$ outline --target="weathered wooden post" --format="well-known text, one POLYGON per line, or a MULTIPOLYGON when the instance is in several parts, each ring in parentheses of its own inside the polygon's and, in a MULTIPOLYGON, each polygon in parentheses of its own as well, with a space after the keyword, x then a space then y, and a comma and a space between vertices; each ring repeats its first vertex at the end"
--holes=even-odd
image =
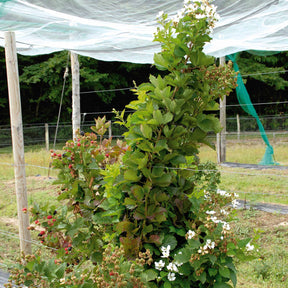
POLYGON ((109 139, 112 138, 112 121, 109 121, 109 126, 108 131, 109 135, 109 139))
POLYGON ((75 53, 71 52, 71 63, 72 83, 72 122, 73 136, 73 140, 77 139, 76 138, 76 131, 81 129, 80 128, 81 121, 80 106, 80 83, 79 66, 78 55, 75 53))
POLYGON ((26 213, 28 205, 27 196, 26 180, 25 169, 24 148, 22 116, 20 93, 19 77, 17 55, 16 51, 15 32, 5 32, 5 52, 8 88, 9 100, 10 116, 14 164, 15 184, 19 225, 20 250, 27 254, 32 254, 31 245, 31 237, 30 232, 27 228, 30 226, 28 213, 26 213))
POLYGON ((46 151, 49 151, 49 127, 48 123, 45 123, 45 139, 46 147, 46 151))
POLYGON ((240 119, 239 114, 236 115, 237 123, 237 136, 238 142, 240 139, 241 128, 240 125, 240 119))
MULTIPOLYGON (((222 129, 222 130, 217 136, 217 159, 218 163, 222 163, 226 161, 226 95, 222 98, 224 99, 220 99, 220 122, 222 129)), ((225 65, 225 57, 220 57, 220 65, 225 65)))

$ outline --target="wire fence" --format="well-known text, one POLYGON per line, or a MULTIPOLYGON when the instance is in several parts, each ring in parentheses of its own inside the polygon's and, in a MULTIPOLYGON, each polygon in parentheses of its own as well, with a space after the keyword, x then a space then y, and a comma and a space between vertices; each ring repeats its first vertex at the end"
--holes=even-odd
MULTIPOLYGON (((248 141, 254 138, 256 140, 260 139, 261 137, 256 120, 252 117, 228 117, 226 120, 226 128, 227 140, 231 140, 248 141)), ((25 146, 32 145, 42 145, 45 147, 51 146, 54 140, 56 129, 56 123, 38 123, 34 124, 27 124, 23 126, 23 133, 25 146)), ((259 117, 267 134, 268 138, 275 142, 280 141, 288 141, 288 115, 271 116, 263 116, 259 117)), ((115 123, 115 118, 113 112, 96 112, 94 113, 82 113, 81 130, 85 132, 91 132, 91 128, 89 128, 95 124, 94 118, 106 116, 107 120, 111 121, 111 126, 110 133, 113 138, 121 138, 126 129, 125 127, 115 123)), ((72 138, 72 123, 66 122, 68 123, 60 123, 58 127, 56 143, 63 143, 72 138)), ((0 148, 12 146, 11 133, 10 127, 6 125, 7 126, 0 126, 0 148)), ((211 134, 210 137, 216 137, 216 135, 211 134)), ((126 113, 133 112, 131 111, 127 111, 126 113)), ((107 132, 106 137, 110 134, 107 132)))

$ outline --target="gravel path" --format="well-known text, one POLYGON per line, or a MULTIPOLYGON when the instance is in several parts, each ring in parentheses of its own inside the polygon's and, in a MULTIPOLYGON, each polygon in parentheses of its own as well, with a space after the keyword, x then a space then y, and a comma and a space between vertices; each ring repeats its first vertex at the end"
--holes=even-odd
POLYGON ((0 270, 0 287, 3 288, 5 283, 9 282, 8 281, 9 274, 0 270))
POLYGON ((269 169, 284 170, 288 169, 288 166, 274 165, 267 165, 249 164, 245 164, 229 162, 225 162, 220 164, 222 167, 241 168, 256 169, 260 170, 265 169, 269 169))
POLYGON ((275 204, 269 203, 254 203, 250 205, 248 201, 241 200, 237 200, 240 204, 238 207, 238 209, 250 209, 250 208, 263 211, 270 213, 287 214, 288 214, 288 205, 275 204))

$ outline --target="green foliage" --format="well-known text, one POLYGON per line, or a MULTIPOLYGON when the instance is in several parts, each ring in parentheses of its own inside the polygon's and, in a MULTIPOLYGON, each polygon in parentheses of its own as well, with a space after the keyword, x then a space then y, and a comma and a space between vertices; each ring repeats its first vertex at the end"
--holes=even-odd
MULTIPOLYGON (((128 182, 124 188, 128 195, 124 205, 130 204, 126 217, 132 219, 131 223, 137 222, 139 229, 126 231, 126 238, 134 238, 140 240, 135 242, 135 253, 141 248, 142 242, 153 243, 156 234, 158 242, 166 233, 162 226, 162 221, 166 225, 169 218, 169 208, 177 208, 175 203, 184 203, 186 198, 193 193, 194 182, 188 178, 196 173, 190 171, 179 169, 180 165, 187 165, 186 156, 196 155, 198 151, 198 144, 204 143, 212 146, 207 137, 208 132, 219 132, 221 128, 215 115, 204 113, 217 108, 215 100, 229 92, 233 86, 232 71, 230 66, 219 67, 213 66, 206 66, 212 63, 210 57, 204 55, 202 51, 205 42, 211 40, 207 34, 208 24, 205 17, 203 22, 195 21, 195 15, 185 17, 177 24, 170 20, 164 15, 160 22, 164 29, 159 29, 154 39, 162 43, 162 51, 154 56, 155 65, 170 72, 167 76, 150 76, 150 83, 141 84, 135 91, 138 96, 138 100, 133 101, 126 107, 136 110, 127 120, 124 125, 130 130, 124 134, 132 150, 125 154, 123 171, 124 179, 128 182), (142 197, 135 195, 135 186, 139 190, 143 190, 142 197), (165 202, 159 196, 166 195, 165 202), (146 226, 153 227, 151 231, 147 230, 146 226)), ((177 217, 173 211, 173 223, 177 222, 182 223, 187 216, 191 207, 188 205, 177 217)), ((118 115, 119 120, 123 122, 123 115, 118 115)))
POLYGON ((104 260, 102 264, 94 265, 89 261, 85 261, 85 264, 81 266, 77 265, 76 268, 68 263, 59 259, 51 259, 48 261, 43 260, 40 251, 33 255, 22 256, 15 268, 10 271, 10 276, 9 283, 5 284, 5 287, 14 287, 14 285, 24 285, 31 288, 38 287, 46 288, 51 287, 56 288, 60 287, 79 288, 103 287, 136 288, 144 288, 146 283, 149 279, 144 271, 143 264, 151 262, 149 252, 143 253, 134 261, 127 261, 124 255, 124 251, 120 248, 109 245, 105 249, 103 255, 104 260))
MULTIPOLYGON (((72 85, 69 52, 63 51, 64 52, 54 53, 50 55, 33 57, 26 57, 19 55, 19 67, 21 91, 24 112, 28 109, 30 113, 24 113, 24 121, 32 122, 37 122, 46 121, 52 117, 56 117, 55 110, 58 106, 60 102, 63 86, 64 79, 63 78, 66 66, 68 67, 63 99, 63 107, 67 107, 67 109, 62 109, 62 119, 69 119, 71 110, 71 99, 72 85)), ((120 88, 130 86, 128 78, 123 71, 120 64, 113 67, 113 63, 104 63, 88 57, 79 56, 81 91, 85 92, 88 91, 111 90, 120 88)), ((123 95, 123 91, 116 92, 114 91, 99 93, 92 93, 94 101, 91 101, 91 95, 89 92, 89 103, 86 94, 82 94, 82 107, 86 110, 91 111, 89 108, 94 106, 93 102, 100 102, 102 107, 107 106, 116 96, 123 95)), ((0 102, 0 107, 8 104, 7 100, 2 99, 0 102)), ((5 80, 6 72, 4 68, 0 73, 5 80)), ((4 86, 6 90, 6 82, 4 86)))
POLYGON ((53 206, 46 204, 41 206, 36 203, 29 210, 32 216, 33 223, 28 229, 32 231, 43 245, 51 249, 50 261, 43 258, 40 252, 35 255, 24 255, 17 266, 11 271, 10 284, 6 287, 12 287, 12 282, 18 285, 23 284, 30 287, 73 287, 144 287, 144 283, 148 281, 146 274, 143 274, 144 264, 151 264, 152 259, 149 251, 142 253, 133 261, 127 260, 122 251, 113 240, 113 225, 117 224, 121 211, 118 206, 119 194, 113 192, 113 184, 119 175, 120 170, 119 165, 123 154, 127 149, 126 144, 119 141, 113 147, 111 143, 112 139, 102 139, 109 125, 104 117, 97 119, 91 128, 95 133, 78 134, 77 140, 67 142, 63 154, 51 151, 53 167, 59 169, 59 175, 54 184, 61 185, 61 191, 58 196, 59 206, 53 206))
POLYGON ((242 75, 248 74, 250 78, 255 79, 275 88, 277 90, 285 90, 288 86, 288 81, 284 78, 282 73, 277 73, 285 70, 285 63, 281 63, 282 55, 274 54, 276 55, 269 55, 265 56, 250 54, 244 51, 239 59, 238 63, 239 63, 240 70, 242 75))
MULTIPOLYGON (((194 168, 198 172, 191 176, 190 180, 198 184, 195 188, 199 191, 203 190, 210 191, 216 191, 218 186, 220 183, 220 173, 217 169, 217 167, 215 163, 211 161, 207 161, 196 166, 195 164, 194 168)), ((189 160, 193 160, 188 158, 187 161, 189 164, 189 160)))
MULTIPOLYGON (((55 53, 45 61, 27 66, 23 68, 23 73, 21 73, 20 79, 21 83, 32 85, 36 84, 40 89, 40 95, 38 94, 36 99, 29 100, 32 102, 40 102, 49 99, 53 102, 59 103, 62 89, 64 72, 66 66, 70 69, 70 62, 69 53, 65 51, 66 52, 55 53)), ((107 89, 107 84, 111 90, 121 82, 125 85, 125 80, 121 76, 116 73, 104 73, 95 71, 95 67, 99 66, 96 60, 90 58, 79 56, 81 83, 82 89, 93 90, 100 90, 107 89)), ((99 94, 100 99, 106 103, 109 103, 115 94, 112 93, 108 94, 99 94)), ((71 82, 70 77, 67 80, 65 92, 66 98, 71 94, 71 82)), ((64 98, 64 105, 68 100, 64 98)))
MULTIPOLYGON (((89 259, 93 262, 101 261, 102 257, 102 248, 105 243, 103 240, 106 233, 110 233, 114 223, 117 223, 120 211, 117 206, 117 198, 111 195, 107 199, 108 189, 105 190, 103 181, 105 177, 104 169, 108 166, 107 171, 111 171, 113 166, 118 167, 122 155, 126 150, 126 144, 119 141, 113 147, 111 144, 112 139, 102 139, 105 133, 109 124, 105 122, 105 117, 96 119, 95 124, 91 129, 98 134, 98 136, 94 133, 87 133, 83 135, 78 134, 77 142, 68 141, 64 149, 64 153, 57 153, 51 150, 51 156, 53 160, 53 167, 59 169, 58 179, 53 183, 61 186, 61 192, 59 192, 58 201, 65 204, 58 207, 50 207, 48 204, 40 207, 37 203, 30 210, 32 214, 32 219, 37 227, 43 227, 40 234, 38 230, 38 237, 42 244, 55 248, 58 256, 72 263, 77 263, 80 261, 89 259), (68 252, 73 249, 73 253, 68 252)), ((110 178, 114 179, 112 171, 110 173, 110 178)), ((31 230, 37 230, 33 224, 31 230)))
MULTIPOLYGON (((8 103, 7 84, 6 75, 6 71, 5 56, 4 49, 0 47, 0 96, 1 94, 0 101, 0 108, 6 107, 8 103)), ((1 112, 2 117, 4 116, 1 112)))
MULTIPOLYGON (((63 85, 63 77, 67 63, 69 64, 68 60, 68 52, 60 52, 42 60, 40 57, 31 58, 32 61, 29 63, 28 59, 20 56, 19 63, 25 66, 19 71, 20 75, 20 84, 22 88, 22 94, 25 100, 30 103, 30 107, 36 107, 32 110, 35 118, 42 117, 38 114, 43 110, 39 108, 45 103, 60 103, 61 96, 63 85), (28 99, 25 98, 29 95, 28 99), (39 63, 39 58, 41 62, 39 63)), ((63 94, 67 97, 63 97, 63 105, 70 105, 71 101, 69 96, 71 93, 71 80, 67 76, 66 81, 66 88, 63 94)))
POLYGON ((202 52, 204 44, 210 40, 208 29, 214 25, 213 9, 208 5, 205 13, 200 3, 186 3, 181 19, 169 20, 164 13, 159 22, 162 26, 155 35, 155 40, 162 44, 162 51, 154 56, 155 66, 169 73, 164 76, 150 76, 150 82, 139 85, 134 91, 139 98, 126 106, 136 111, 124 121, 123 114, 117 114, 120 123, 129 129, 124 135, 127 142, 131 148, 123 158, 123 166, 121 170, 124 180, 119 187, 125 194, 120 203, 124 208, 122 220, 116 227, 119 239, 128 257, 134 257, 143 249, 148 249, 152 252, 155 263, 153 269, 147 267, 152 287, 213 287, 232 287, 226 283, 230 281, 236 286, 236 270, 233 264, 233 257, 244 258, 244 251, 250 239, 240 242, 231 234, 229 224, 221 218, 228 213, 224 207, 233 200, 233 194, 218 192, 216 188, 219 181, 219 174, 198 173, 206 166, 199 166, 197 155, 199 145, 203 143, 212 146, 207 136, 210 132, 218 133, 221 129, 218 119, 210 112, 217 109, 216 99, 229 93, 235 85, 231 63, 222 67, 216 67, 213 60, 202 52), (209 16, 205 14, 211 8, 209 16), (198 184, 200 189, 194 189, 198 184), (207 187, 210 192, 204 192, 207 187))

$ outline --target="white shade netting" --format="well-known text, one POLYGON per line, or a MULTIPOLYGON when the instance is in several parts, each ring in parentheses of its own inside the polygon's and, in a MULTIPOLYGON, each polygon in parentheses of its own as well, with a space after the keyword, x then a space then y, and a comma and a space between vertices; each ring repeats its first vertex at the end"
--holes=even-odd
MULTIPOLYGON (((0 5, 0 46, 4 46, 4 31, 15 31, 18 53, 25 55, 34 55, 45 54, 63 50, 70 50, 82 55, 106 61, 119 61, 141 63, 152 63, 154 53, 160 50, 159 43, 153 41, 153 34, 157 26, 157 21, 156 17, 159 12, 163 11, 171 16, 176 15, 183 5, 183 1, 175 0, 53 0, 47 1, 39 0, 1 0, 0 5)), ((213 33, 213 40, 205 46, 205 53, 218 57, 245 50, 283 51, 288 50, 288 0, 216 0, 212 3, 217 7, 220 19, 213 33)))

